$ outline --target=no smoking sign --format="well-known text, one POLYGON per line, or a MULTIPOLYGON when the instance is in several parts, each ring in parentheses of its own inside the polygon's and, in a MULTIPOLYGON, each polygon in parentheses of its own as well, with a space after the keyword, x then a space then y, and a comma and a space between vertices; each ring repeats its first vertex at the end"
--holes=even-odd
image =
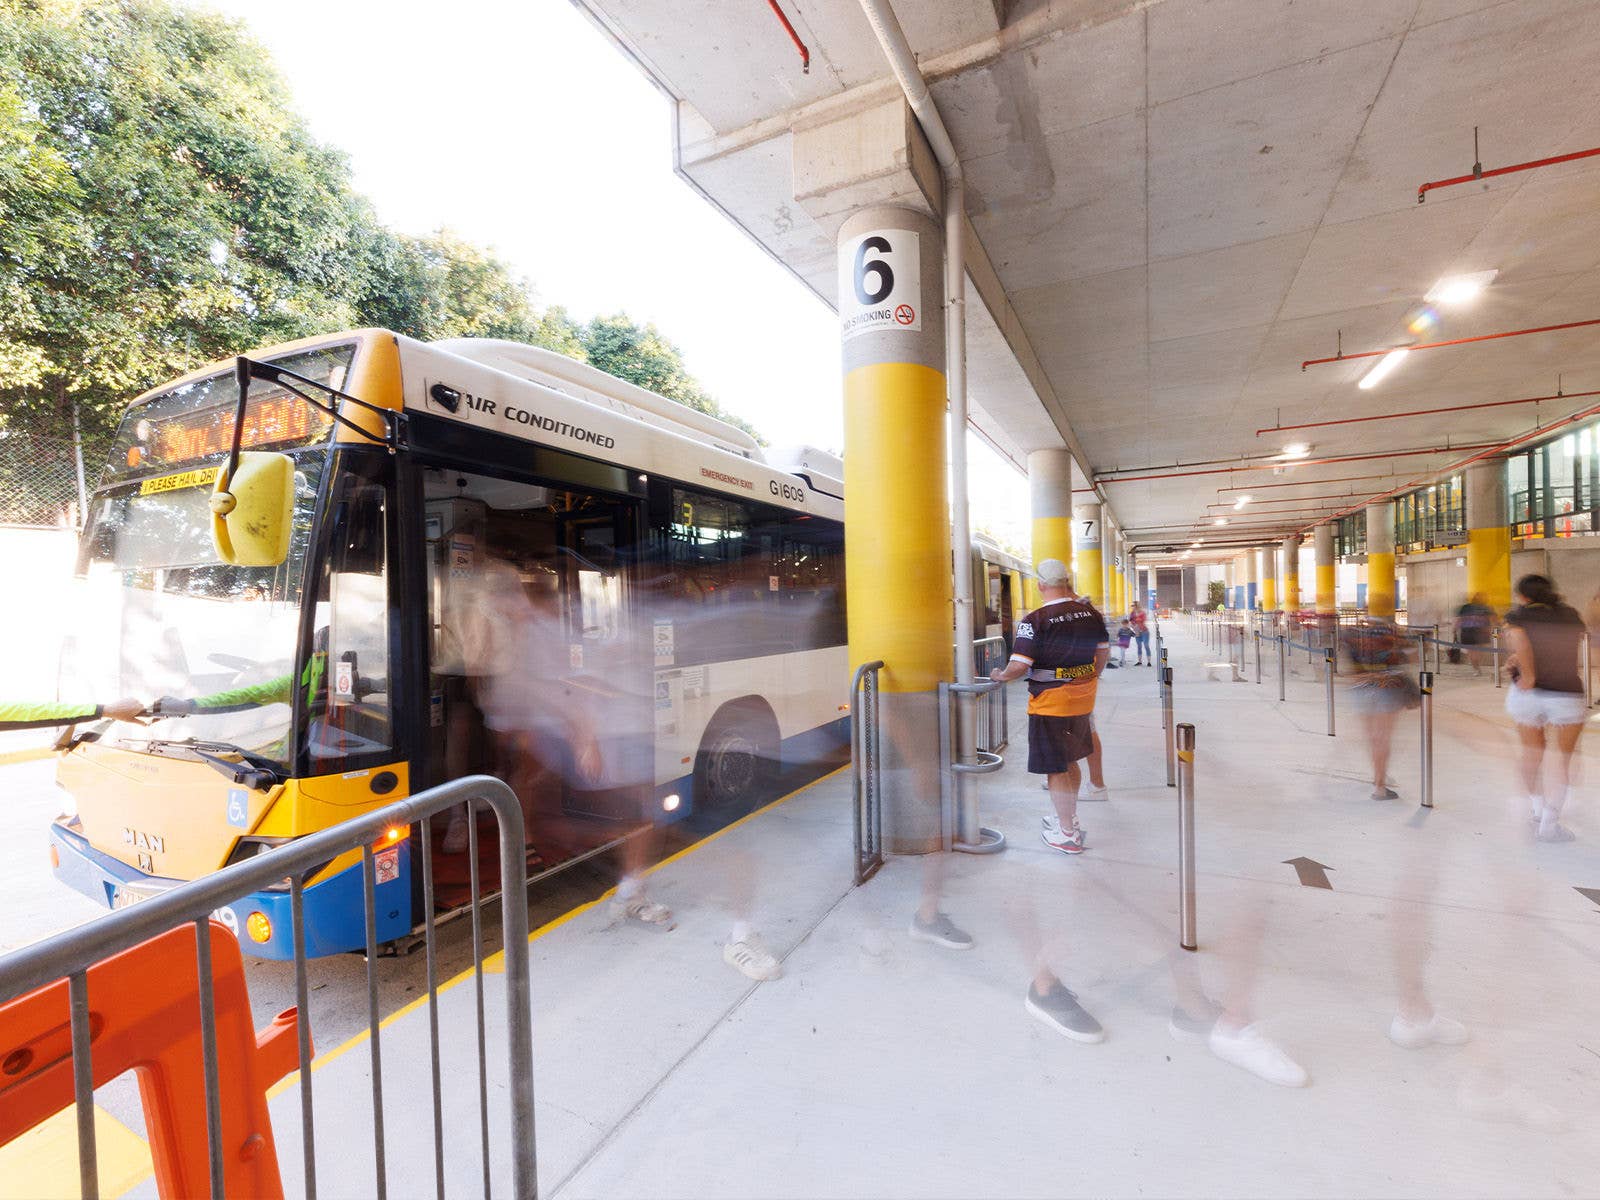
POLYGON ((921 330, 921 269, 919 235, 911 230, 883 229, 866 232, 845 242, 839 248, 839 286, 841 333, 845 340, 870 332, 917 332, 921 330))

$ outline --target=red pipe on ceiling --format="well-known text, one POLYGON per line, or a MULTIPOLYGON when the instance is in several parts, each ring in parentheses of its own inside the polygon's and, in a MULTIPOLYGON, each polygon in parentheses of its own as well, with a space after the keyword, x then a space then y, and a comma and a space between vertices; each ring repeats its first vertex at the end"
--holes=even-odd
POLYGON ((1539 159, 1485 171, 1475 164, 1473 173, 1446 179, 1427 182, 1419 186, 1417 198, 1419 205, 1425 201, 1426 194, 1430 191, 1471 182, 1583 159, 1600 155, 1600 147, 1582 151, 1539 159))
POLYGON ((1475 410, 1595 396, 1600 395, 1600 389, 1567 394, 1561 393, 1550 395, 1423 410, 1413 410, 1362 417, 1340 419, 1258 429, 1255 433, 1258 437, 1267 432, 1278 432, 1398 419, 1428 415, 1451 414, 1475 410))
POLYGON ((779 20, 799 53, 801 57, 803 74, 809 74, 810 53, 808 48, 778 4, 776 0, 768 0, 769 7, 779 20))
POLYGON ((1503 332, 1414 345, 1394 346, 1382 349, 1306 360, 1301 363, 1302 372, 1311 365, 1317 365, 1383 356, 1397 350, 1417 351, 1543 333, 1600 325, 1600 319, 1586 320, 1503 332))
MULTIPOLYGON (((1450 453, 1458 450, 1488 448, 1493 447, 1492 442, 1465 446, 1448 446, 1316 459, 1304 459, 1285 462, 1280 460, 1264 462, 1260 464, 1182 472, 1170 472, 1115 478, 1096 476, 1096 484, 1113 484, 1128 482, 1270 470, 1285 467, 1299 467, 1394 458, 1399 457, 1450 453)), ((1324 480, 1307 480, 1306 483, 1322 483, 1324 480)))
POLYGON ((1386 492, 1371 497, 1361 503, 1333 514, 1334 518, 1352 512, 1356 508, 1386 500, 1454 473, 1471 464, 1515 448, 1530 441, 1546 436, 1559 429, 1600 414, 1600 404, 1565 417, 1549 425, 1526 432, 1496 446, 1484 447, 1459 447, 1459 449, 1477 449, 1482 451, 1386 492))

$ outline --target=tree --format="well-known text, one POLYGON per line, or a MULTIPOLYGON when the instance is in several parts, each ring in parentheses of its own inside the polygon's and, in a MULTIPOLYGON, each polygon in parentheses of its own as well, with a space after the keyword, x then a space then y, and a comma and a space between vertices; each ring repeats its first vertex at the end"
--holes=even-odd
POLYGON ((685 368, 679 348, 663 336, 654 325, 640 326, 624 313, 593 318, 582 330, 581 341, 590 363, 602 370, 728 423, 760 440, 760 436, 749 422, 723 409, 685 368))

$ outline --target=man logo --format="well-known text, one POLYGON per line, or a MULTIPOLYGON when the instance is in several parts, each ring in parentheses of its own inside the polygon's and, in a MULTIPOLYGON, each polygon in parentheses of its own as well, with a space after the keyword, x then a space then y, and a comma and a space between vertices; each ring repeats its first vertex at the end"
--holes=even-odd
POLYGON ((1018 624, 1017 630, 1016 634, 1017 638, 1033 638, 1034 632, 1031 622, 1023 621, 1018 624))

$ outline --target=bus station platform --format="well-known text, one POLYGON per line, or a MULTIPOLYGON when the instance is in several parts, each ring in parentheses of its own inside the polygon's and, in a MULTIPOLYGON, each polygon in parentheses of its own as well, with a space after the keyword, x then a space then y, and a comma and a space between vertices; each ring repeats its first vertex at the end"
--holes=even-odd
MULTIPOLYGON (((1104 677, 1097 711, 1111 799, 1079 806, 1090 850, 1068 859, 1039 839, 1046 798, 1026 767, 1024 689, 1013 685, 1008 766, 982 782, 982 818, 1009 839, 1001 855, 948 857, 941 907, 976 940, 965 954, 910 940, 906 931, 922 885, 924 861, 897 857, 861 888, 850 886, 851 778, 845 769, 754 814, 656 869, 651 892, 678 916, 670 932, 617 925, 602 900, 540 928, 531 939, 540 1194, 563 1197, 1060 1195, 1561 1196, 1592 1189, 1600 1050, 1585 986, 1600 955, 1596 905, 1578 889, 1600 884, 1599 827, 1589 809, 1569 812, 1577 842, 1539 845, 1511 799, 1512 732, 1490 679, 1451 674, 1436 689, 1436 808, 1417 807, 1417 713, 1402 715, 1392 773, 1399 801, 1371 801, 1361 725, 1351 712, 1326 736, 1322 685, 1301 654, 1280 705, 1270 658, 1261 684, 1206 679, 1200 638, 1168 623, 1177 719, 1197 727, 1198 953, 1178 950, 1176 795, 1166 785, 1155 671, 1131 666, 1104 677), (1274 1086, 1171 1034, 1168 1021, 1185 981, 1250 1012, 1260 1030, 1310 1073, 1304 1089, 1274 1086), (1023 1010, 1035 927, 1056 973, 1106 1027, 1102 1045, 1070 1042, 1023 1010), (1431 1004, 1469 1029, 1468 1044, 1404 1049, 1387 1037, 1401 975, 1420 970, 1431 1004), (752 984, 721 961, 730 897, 753 878, 756 926, 783 961, 782 979, 752 984)), ((417 1003, 388 1019, 381 1031, 390 1194, 432 1195, 427 1006, 417 1003)), ((368 1046, 364 1035, 321 1054, 314 1068, 320 1194, 371 1194, 373 1170, 368 1046)), ((480 1190, 471 974, 442 994, 446 1195, 480 1190)), ((288 1080, 271 1103, 287 1191, 300 1191, 298 1087, 288 1080)), ((492 1072, 504 1028, 491 1016, 487 1052, 492 1072)), ((487 1012, 499 1014, 499 976, 488 974, 487 1012)))

